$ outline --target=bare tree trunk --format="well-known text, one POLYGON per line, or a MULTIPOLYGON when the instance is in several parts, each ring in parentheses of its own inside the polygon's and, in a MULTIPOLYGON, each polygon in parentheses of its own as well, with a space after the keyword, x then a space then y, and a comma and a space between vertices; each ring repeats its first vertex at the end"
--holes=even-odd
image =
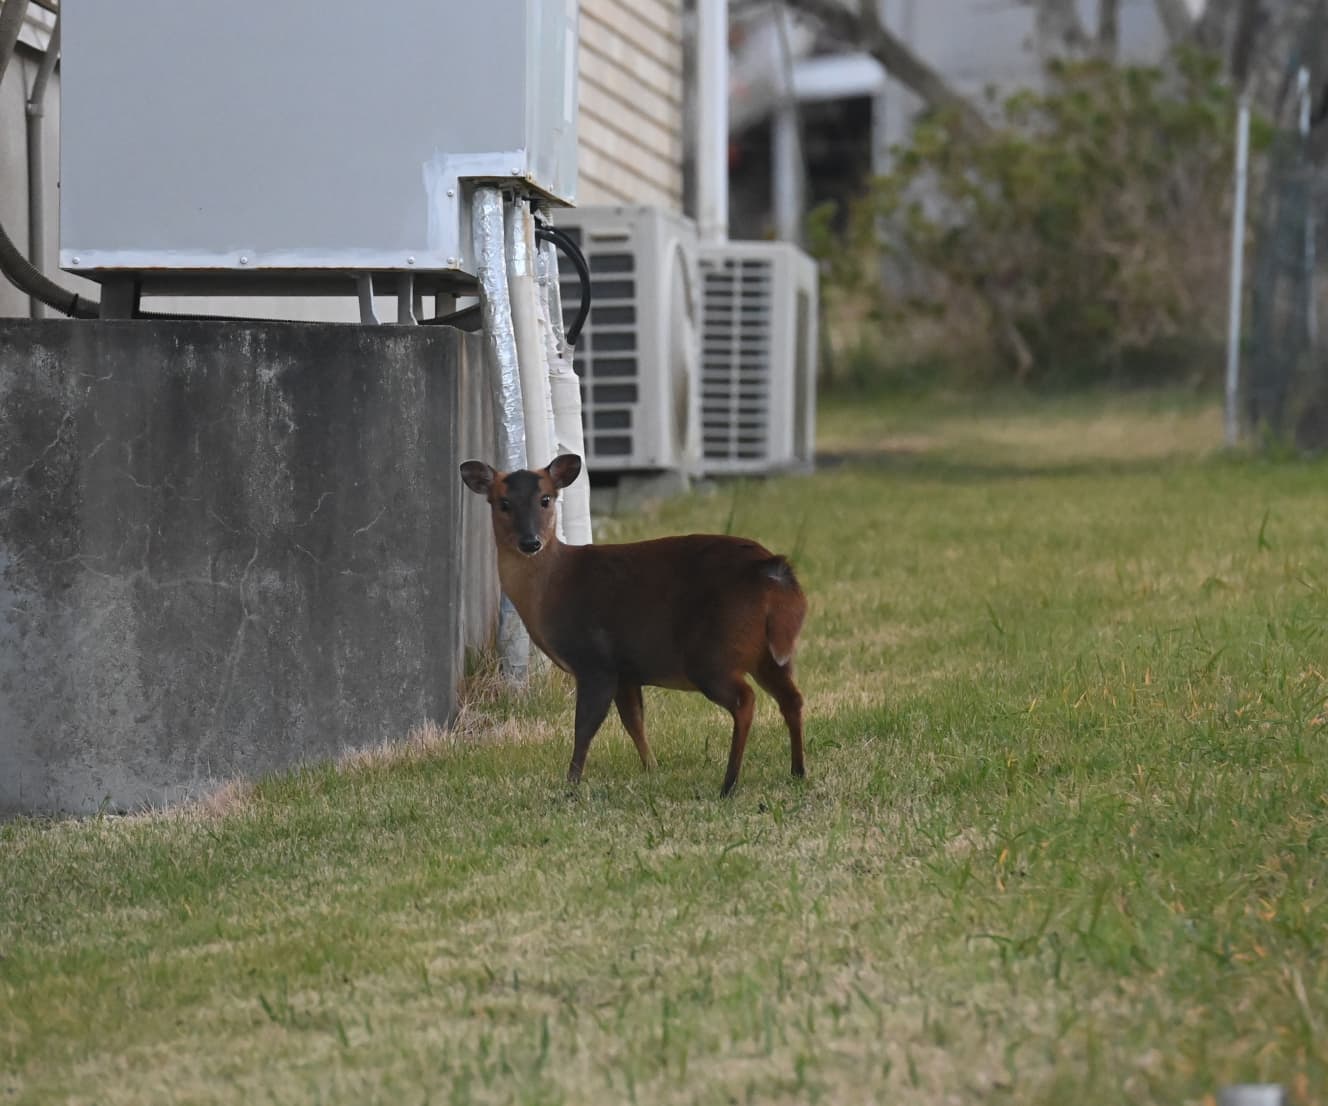
POLYGON ((1115 62, 1118 54, 1120 17, 1120 0, 1099 0, 1099 13, 1096 49, 1098 56, 1108 61, 1115 62))
POLYGON ((1194 29, 1194 23, 1184 0, 1155 0, 1157 13, 1168 37, 1172 43, 1178 43, 1188 38, 1194 29))
POLYGON ((1193 23, 1190 38, 1205 49, 1229 56, 1229 45, 1232 39, 1232 30, 1239 17, 1239 10, 1245 0, 1207 0, 1200 16, 1193 23))
POLYGON ((1254 48, 1265 21, 1260 9, 1259 0, 1240 0, 1234 16, 1234 25, 1229 56, 1229 69, 1233 82, 1238 89, 1242 90, 1246 88, 1254 58, 1254 48))
MULTIPOLYGON (((1288 0, 1274 18, 1266 19, 1246 33, 1253 41, 1246 49, 1248 56, 1243 64, 1248 73, 1248 88, 1254 103, 1267 117, 1284 126, 1294 126, 1298 108, 1296 89, 1297 70, 1303 64, 1309 71, 1312 87, 1322 88, 1328 69, 1324 38, 1328 25, 1328 7, 1323 0, 1288 0)), ((1246 75, 1244 71, 1235 73, 1238 81, 1246 75)), ((1238 60, 1233 56, 1233 71, 1238 60)), ((1245 0, 1251 6, 1254 0, 1245 0)))
POLYGON ((1039 46, 1044 54, 1048 56, 1079 53, 1088 45, 1088 38, 1079 19, 1076 0, 1035 0, 1035 31, 1039 46))
POLYGON ((874 0, 860 0, 856 10, 841 0, 787 0, 787 7, 817 19, 828 32, 846 43, 857 45, 868 51, 898 81, 913 92, 931 109, 954 112, 961 127, 973 134, 984 134, 989 128, 984 118, 968 99, 953 89, 941 74, 913 51, 908 44, 890 31, 881 21, 874 0))

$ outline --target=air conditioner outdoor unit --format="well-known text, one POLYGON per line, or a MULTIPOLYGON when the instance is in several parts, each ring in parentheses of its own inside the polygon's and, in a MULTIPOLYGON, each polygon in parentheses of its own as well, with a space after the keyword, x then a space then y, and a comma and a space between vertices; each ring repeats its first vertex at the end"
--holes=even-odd
POLYGON ((700 246, 702 366, 702 471, 707 474, 756 474, 810 468, 813 463, 817 364, 818 276, 815 261, 790 243, 748 241, 700 246))
POLYGON ((347 272, 413 284, 426 293, 470 290, 477 272, 470 207, 475 184, 500 182, 558 204, 574 202, 577 161, 577 0, 374 0, 227 0, 73 0, 61 6, 61 268, 102 281, 138 278, 144 294, 339 294, 347 289, 347 272))
MULTIPOLYGON (((588 466, 596 474, 672 471, 695 472, 699 458, 699 293, 696 271, 696 229, 690 219, 662 209, 645 206, 591 206, 556 212, 556 225, 577 241, 586 257, 592 279, 592 309, 575 351, 574 367, 580 377, 588 466)), ((576 272, 564 258, 561 270, 562 303, 569 320, 581 299, 576 272)))

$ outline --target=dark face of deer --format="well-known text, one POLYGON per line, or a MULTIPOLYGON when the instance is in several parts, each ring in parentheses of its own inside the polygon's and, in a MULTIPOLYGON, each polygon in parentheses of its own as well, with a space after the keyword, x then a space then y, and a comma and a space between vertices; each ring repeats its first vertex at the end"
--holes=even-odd
POLYGON ((574 455, 561 455, 548 468, 536 471, 522 470, 502 474, 479 461, 468 461, 461 466, 462 479, 469 489, 486 497, 491 509, 495 538, 500 547, 512 548, 533 557, 554 540, 556 531, 555 503, 559 490, 572 482, 580 472, 581 460, 574 455))

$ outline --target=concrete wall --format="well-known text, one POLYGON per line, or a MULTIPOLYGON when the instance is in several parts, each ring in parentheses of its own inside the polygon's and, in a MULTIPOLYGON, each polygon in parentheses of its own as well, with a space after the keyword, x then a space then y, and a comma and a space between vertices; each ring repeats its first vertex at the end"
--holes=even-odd
POLYGON ((408 734, 416 724, 452 715, 465 638, 485 635, 496 598, 491 539, 483 546, 485 519, 466 506, 456 466, 466 455, 492 455, 478 339, 443 329, 319 324, 0 322, 0 812, 122 809, 180 799, 234 775, 252 775, 408 734), (470 601, 462 603, 462 549, 470 550, 470 601))

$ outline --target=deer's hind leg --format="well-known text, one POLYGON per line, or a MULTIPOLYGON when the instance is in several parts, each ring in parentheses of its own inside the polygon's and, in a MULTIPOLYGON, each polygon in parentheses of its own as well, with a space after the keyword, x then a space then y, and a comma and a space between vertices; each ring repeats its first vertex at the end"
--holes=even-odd
POLYGON ((644 727, 644 712, 642 686, 620 679, 614 701, 624 727, 636 746, 643 767, 648 771, 657 768, 657 762, 647 740, 644 727))
POLYGON ((693 678, 696 687, 710 700, 730 712, 734 720, 734 726, 728 764, 721 792, 721 797, 729 796, 736 785, 754 712, 754 693, 740 671, 722 676, 699 680, 693 678))
POLYGON ((791 772, 796 777, 805 777, 805 768, 802 711, 804 700, 792 677, 792 661, 783 666, 777 664, 772 656, 767 652, 753 675, 758 684, 776 700, 789 732, 791 753, 791 772))

